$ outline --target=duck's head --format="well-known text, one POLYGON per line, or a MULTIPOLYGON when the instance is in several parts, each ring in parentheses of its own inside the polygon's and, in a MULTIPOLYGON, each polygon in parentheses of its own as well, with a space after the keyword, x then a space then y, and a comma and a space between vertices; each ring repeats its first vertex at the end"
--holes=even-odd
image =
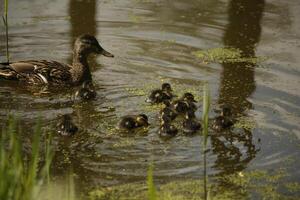
POLYGON ((225 105, 222 107, 221 114, 223 116, 231 116, 232 112, 231 111, 231 107, 229 105, 225 105))
POLYGON ((144 114, 139 114, 136 118, 136 123, 137 121, 138 125, 143 126, 148 126, 149 125, 148 121, 148 117, 144 114))
POLYGON ((194 95, 188 92, 186 94, 185 92, 182 98, 184 101, 191 102, 198 102, 194 99, 194 95))
POLYGON ((74 49, 75 53, 83 54, 87 56, 88 55, 92 53, 99 54, 103 55, 107 57, 114 57, 114 55, 103 49, 97 40, 94 36, 87 34, 85 34, 78 37, 75 42, 74 49))
POLYGON ((162 86, 162 90, 166 92, 170 92, 173 91, 170 84, 168 83, 163 83, 162 86))

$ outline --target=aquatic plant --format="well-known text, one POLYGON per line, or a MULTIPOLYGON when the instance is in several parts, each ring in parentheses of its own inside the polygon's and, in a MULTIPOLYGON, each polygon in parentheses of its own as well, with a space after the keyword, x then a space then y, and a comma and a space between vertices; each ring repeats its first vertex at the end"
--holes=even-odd
POLYGON ((204 137, 203 150, 203 161, 204 169, 203 173, 204 177, 203 179, 204 185, 203 183, 204 191, 204 199, 207 200, 208 198, 207 185, 207 181, 206 164, 206 151, 207 147, 208 131, 208 124, 209 114, 210 102, 210 98, 209 89, 207 85, 205 85, 203 91, 203 116, 202 114, 203 128, 202 133, 204 137))
POLYGON ((252 64, 256 64, 264 61, 267 59, 264 57, 245 57, 242 55, 242 51, 236 48, 222 47, 218 47, 220 48, 214 48, 206 50, 203 50, 192 52, 193 55, 202 60, 202 62, 207 62, 226 63, 240 63, 242 62, 252 64))
POLYGON ((53 155, 50 151, 49 143, 46 144, 46 148, 45 163, 42 168, 38 174, 39 168, 38 166, 40 157, 39 152, 40 151, 39 147, 41 132, 41 124, 39 121, 36 126, 33 134, 33 138, 32 149, 29 162, 25 162, 21 151, 21 145, 18 137, 19 133, 17 125, 17 121, 12 116, 9 120, 7 130, 3 129, 0 140, 1 145, 0 148, 0 199, 11 200, 28 200, 37 199, 37 196, 41 188, 42 183, 49 172, 49 168, 53 155))
POLYGON ((60 198, 56 198, 61 194, 58 194, 57 190, 52 190, 54 184, 50 180, 50 167, 54 153, 52 145, 52 138, 51 134, 46 138, 45 145, 45 155, 42 163, 40 162, 41 158, 40 150, 40 143, 42 131, 40 121, 38 121, 34 129, 31 147, 31 154, 28 156, 23 155, 22 151, 22 147, 19 136, 21 134, 18 122, 14 117, 10 117, 8 121, 8 125, 2 129, 0 136, 0 200, 29 200, 54 199, 50 197, 52 196, 56 199, 73 200, 75 199, 74 190, 75 192, 74 185, 73 176, 68 176, 67 183, 62 186, 67 189, 61 192, 66 194, 60 198))
POLYGON ((153 165, 150 165, 148 171, 147 181, 148 189, 148 199, 151 200, 155 200, 157 199, 155 186, 153 180, 153 165))

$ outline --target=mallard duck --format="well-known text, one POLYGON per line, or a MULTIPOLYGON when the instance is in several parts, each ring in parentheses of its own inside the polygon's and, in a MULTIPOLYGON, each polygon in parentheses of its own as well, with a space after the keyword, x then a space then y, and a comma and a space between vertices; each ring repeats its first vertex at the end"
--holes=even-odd
POLYGON ((162 137, 172 137, 177 135, 178 131, 178 130, 175 126, 171 124, 171 119, 167 117, 163 118, 165 119, 162 119, 159 131, 159 135, 162 137))
POLYGON ((164 100, 163 102, 165 106, 164 107, 160 112, 161 116, 161 119, 167 118, 165 117, 172 119, 170 120, 174 120, 177 116, 178 114, 176 110, 174 109, 169 100, 164 100))
POLYGON ((201 129, 201 124, 198 120, 197 122, 194 111, 191 109, 189 109, 186 114, 185 119, 183 122, 183 131, 186 133, 190 133, 188 134, 194 133, 199 130, 201 129))
POLYGON ((161 103, 165 100, 171 100, 173 97, 171 85, 168 83, 163 83, 161 89, 156 89, 151 92, 149 96, 146 100, 147 103, 161 103))
POLYGON ((140 114, 138 115, 129 115, 122 117, 118 125, 118 128, 120 129, 131 130, 140 127, 145 127, 149 125, 148 121, 148 117, 144 114, 140 114))
POLYGON ((197 106, 195 104, 196 100, 194 98, 193 94, 186 92, 188 93, 184 93, 184 95, 179 99, 173 102, 173 104, 172 104, 177 112, 183 114, 185 114, 189 109, 194 111, 197 110, 197 106))
POLYGON ((229 128, 234 124, 231 118, 232 117, 231 110, 230 106, 226 105, 224 105, 219 116, 216 117, 213 122, 212 128, 217 131, 221 131, 225 129, 229 128))
POLYGON ((9 63, 9 64, 3 62, 0 66, 0 79, 15 80, 22 81, 29 84, 50 84, 59 85, 63 84, 74 85, 78 85, 82 83, 87 80, 91 80, 91 74, 87 60, 89 55, 92 53, 101 54, 108 57, 113 57, 113 55, 102 48, 95 37, 87 34, 85 34, 77 38, 75 42, 73 53, 73 61, 72 65, 56 62, 58 61, 36 60, 28 60, 9 63))
POLYGON ((65 136, 71 136, 75 134, 78 130, 78 127, 74 124, 70 115, 63 115, 61 120, 58 124, 57 126, 58 132, 60 135, 65 136))
POLYGON ((75 97, 78 97, 82 99, 83 100, 90 100, 95 98, 96 97, 96 93, 94 89, 94 87, 91 81, 85 81, 82 85, 82 87, 75 93, 75 97))

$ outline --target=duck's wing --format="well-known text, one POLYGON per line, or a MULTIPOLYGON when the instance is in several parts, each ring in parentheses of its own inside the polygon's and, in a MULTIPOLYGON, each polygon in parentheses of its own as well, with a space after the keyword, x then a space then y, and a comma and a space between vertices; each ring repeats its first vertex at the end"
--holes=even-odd
POLYGON ((9 65, 5 65, 4 69, 0 69, 0 76, 3 75, 2 76, 6 75, 7 78, 13 79, 25 79, 30 82, 41 83, 48 84, 49 82, 54 83, 66 82, 72 79, 70 71, 71 67, 69 65, 57 62, 58 61, 36 60, 27 60, 25 61, 21 61, 10 63, 9 65), (1 73, 2 70, 2 74, 1 73))

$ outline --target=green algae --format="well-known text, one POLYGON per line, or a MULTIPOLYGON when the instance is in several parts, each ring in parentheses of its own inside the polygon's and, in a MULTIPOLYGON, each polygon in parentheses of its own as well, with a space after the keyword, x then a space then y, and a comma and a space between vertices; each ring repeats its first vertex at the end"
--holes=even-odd
MULTIPOLYGON (((200 101, 202 100, 202 95, 201 97, 202 92, 202 88, 203 84, 197 84, 190 86, 189 84, 189 86, 179 83, 175 82, 171 82, 173 83, 170 83, 173 90, 173 94, 178 95, 176 96, 181 97, 184 93, 188 92, 192 93, 195 97, 195 100, 200 101)), ((137 87, 125 88, 125 91, 131 95, 134 96, 144 96, 145 98, 148 97, 152 90, 160 88, 162 83, 166 82, 168 81, 162 81, 161 84, 153 84, 149 84, 141 85, 141 87, 137 87)))
POLYGON ((220 47, 218 48, 214 48, 206 50, 203 50, 192 52, 193 56, 194 55, 201 60, 203 61, 201 62, 209 63, 213 62, 218 63, 243 63, 256 64, 264 61, 267 59, 264 57, 244 57, 241 50, 234 48, 224 47, 220 47))
POLYGON ((134 138, 121 138, 120 140, 112 145, 114 149, 115 148, 122 148, 132 146, 136 143, 134 142, 136 142, 134 138))
POLYGON ((243 116, 244 117, 240 117, 234 125, 235 128, 240 128, 245 129, 250 131, 255 128, 257 127, 256 121, 251 117, 243 116))
POLYGON ((290 182, 292 183, 287 183, 285 186, 289 192, 299 192, 300 190, 300 183, 296 182, 290 182))
MULTIPOLYGON (((226 177, 218 177, 208 185, 210 199, 219 200, 241 200, 252 199, 256 197, 260 199, 284 199, 295 200, 299 198, 294 194, 300 191, 300 187, 299 183, 292 182, 283 184, 281 181, 285 179, 289 174, 283 169, 280 169, 273 172, 269 172, 265 170, 257 170, 246 172, 240 172, 225 176, 226 177), (282 190, 282 188, 286 188, 290 193, 282 190)), ((204 196, 203 185, 203 180, 198 180, 192 179, 190 180, 173 181, 159 186, 156 191, 156 196, 163 200, 202 200, 204 196)), ((110 200, 121 199, 119 200, 132 199, 148 199, 148 195, 147 184, 143 183, 132 183, 123 185, 97 189, 94 190, 89 193, 89 198, 92 200, 100 200, 105 199, 110 200)))

